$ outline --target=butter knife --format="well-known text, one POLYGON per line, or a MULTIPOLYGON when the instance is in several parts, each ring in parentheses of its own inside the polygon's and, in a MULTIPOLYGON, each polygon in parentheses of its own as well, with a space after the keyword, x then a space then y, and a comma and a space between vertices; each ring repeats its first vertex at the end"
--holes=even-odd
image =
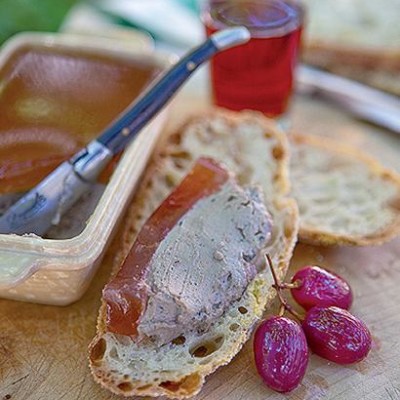
POLYGON ((218 52, 245 42, 250 39, 250 32, 244 27, 227 28, 214 34, 202 44, 184 57, 151 86, 114 122, 96 139, 92 141, 82 150, 58 167, 40 183, 12 206, 0 217, 0 233, 13 233, 18 234, 31 233, 42 235, 48 230, 50 226, 57 223, 61 217, 89 188, 114 155, 125 148, 158 111, 163 107, 172 96, 198 67, 218 52))

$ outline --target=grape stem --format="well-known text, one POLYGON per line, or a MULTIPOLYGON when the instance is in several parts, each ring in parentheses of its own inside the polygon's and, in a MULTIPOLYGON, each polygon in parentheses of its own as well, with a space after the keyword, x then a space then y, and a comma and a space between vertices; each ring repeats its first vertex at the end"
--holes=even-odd
MULTIPOLYGON (((301 322, 303 321, 303 317, 290 305, 284 297, 282 293, 282 289, 288 288, 287 284, 291 286, 291 284, 280 283, 269 254, 265 254, 266 258, 274 280, 272 287, 276 290, 278 298, 281 304, 281 308, 279 314, 279 315, 283 315, 283 310, 286 310, 301 322)), ((299 284, 296 282, 293 283, 297 285, 294 287, 298 287, 299 284)))
POLYGON ((288 283, 284 282, 280 283, 279 286, 282 289, 296 289, 300 287, 301 287, 301 282, 300 280, 296 280, 296 281, 292 283, 288 283))

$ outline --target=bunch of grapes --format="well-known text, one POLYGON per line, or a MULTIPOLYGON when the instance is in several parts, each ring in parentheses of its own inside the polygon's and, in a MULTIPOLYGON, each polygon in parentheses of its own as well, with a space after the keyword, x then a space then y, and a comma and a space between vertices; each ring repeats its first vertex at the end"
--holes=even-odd
POLYGON ((367 356, 371 347, 371 335, 367 327, 363 322, 348 311, 352 303, 352 292, 347 282, 338 275, 316 266, 307 266, 299 270, 293 277, 290 283, 280 283, 274 270, 271 260, 267 254, 267 260, 274 278, 274 286, 281 304, 281 309, 278 316, 274 316, 262 322, 256 330, 254 340, 254 353, 257 370, 266 385, 279 392, 289 392, 299 385, 305 373, 309 357, 308 347, 316 354, 330 361, 340 364, 349 364, 361 361, 367 356), (304 317, 297 313, 287 302, 282 293, 286 289, 290 289, 294 300, 307 311, 304 317), (301 321, 301 325, 297 322, 282 315, 287 311, 301 321))

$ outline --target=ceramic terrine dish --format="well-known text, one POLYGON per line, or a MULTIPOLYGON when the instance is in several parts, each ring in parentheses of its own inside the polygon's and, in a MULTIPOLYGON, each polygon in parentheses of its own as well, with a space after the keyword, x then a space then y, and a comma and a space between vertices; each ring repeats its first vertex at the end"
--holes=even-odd
MULTIPOLYGON (((39 182, 59 164, 67 159, 104 130, 138 95, 159 73, 172 63, 171 57, 154 53, 147 39, 119 40, 103 37, 97 38, 92 35, 23 33, 9 40, 0 51, 0 212, 3 212, 25 192, 39 182)), ((28 235, 0 234, 0 297, 56 305, 66 305, 80 298, 88 286, 101 260, 108 242, 136 186, 160 133, 166 110, 155 118, 108 169, 88 193, 43 237, 28 235)))

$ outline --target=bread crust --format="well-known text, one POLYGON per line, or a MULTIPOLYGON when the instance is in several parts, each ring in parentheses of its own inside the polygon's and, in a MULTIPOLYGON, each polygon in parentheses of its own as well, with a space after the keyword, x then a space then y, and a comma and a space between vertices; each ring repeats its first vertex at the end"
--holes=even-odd
MULTIPOLYGON (((349 166, 358 164, 368 172, 370 186, 375 185, 380 182, 390 185, 393 189, 393 194, 381 205, 391 213, 392 217, 390 221, 377 230, 371 231, 367 231, 362 234, 355 235, 350 233, 346 234, 340 233, 333 230, 327 231, 321 225, 317 226, 307 220, 300 210, 300 221, 299 240, 305 243, 317 245, 349 245, 358 246, 379 245, 391 239, 400 234, 400 175, 384 167, 376 160, 372 157, 362 152, 358 149, 347 145, 339 144, 332 139, 294 133, 290 136, 290 140, 293 154, 301 148, 305 151, 313 151, 317 150, 321 157, 331 158, 335 164, 343 163, 343 160, 349 160, 349 166)), ((303 162, 300 166, 300 159, 296 161, 293 156, 291 166, 291 171, 295 171, 304 168, 304 170, 300 175, 313 174, 319 171, 308 169, 303 162)), ((298 196, 303 190, 306 194, 309 188, 304 187, 297 190, 297 195, 292 191, 293 196, 299 200, 298 196)), ((349 207, 350 203, 342 204, 337 200, 337 207, 349 207)), ((293 181, 293 191, 296 191, 297 179, 293 181)), ((338 215, 340 210, 335 210, 338 215)), ((318 168, 314 164, 313 168, 318 168)), ((351 174, 351 170, 346 171, 351 174)), ((313 207, 312 202, 309 207, 313 207)))
POLYGON ((395 95, 400 96, 400 83, 398 79, 400 68, 400 51, 385 49, 364 49, 354 46, 346 46, 334 44, 327 42, 314 40, 305 47, 303 53, 303 60, 307 63, 335 74, 341 75, 395 95))
POLYGON ((394 73, 398 73, 400 69, 400 50, 396 49, 374 48, 361 48, 357 46, 338 44, 321 40, 314 40, 306 45, 304 52, 304 57, 305 61, 317 66, 325 68, 332 69, 341 65, 346 64, 351 65, 353 68, 365 70, 382 70, 394 73))
MULTIPOLYGON (((113 273, 117 271, 121 263, 127 254, 141 225, 158 203, 162 201, 166 191, 154 194, 161 185, 159 177, 163 177, 162 182, 172 181, 167 183, 169 191, 178 183, 182 175, 186 173, 192 161, 186 158, 194 159, 201 155, 215 156, 215 140, 223 144, 220 162, 230 165, 238 155, 229 147, 240 146, 248 123, 250 127, 248 131, 260 131, 266 144, 271 145, 271 154, 265 154, 271 164, 271 182, 261 182, 262 188, 268 188, 268 207, 273 216, 275 224, 272 243, 265 249, 271 256, 281 278, 285 276, 297 238, 298 226, 298 212, 296 202, 288 196, 290 188, 288 178, 288 145, 285 135, 278 131, 273 122, 254 112, 235 113, 221 110, 214 110, 192 118, 178 131, 168 137, 166 145, 154 155, 140 186, 128 211, 122 238, 121 248, 115 258, 113 273), (188 154, 188 148, 184 141, 194 137, 198 137, 194 142, 194 148, 205 146, 196 154, 188 154), (177 171, 170 167, 172 161, 180 167, 176 177, 171 175, 177 171), (237 138, 231 136, 236 130, 237 138), (221 132, 229 127, 230 132, 221 132), (205 132, 200 132, 203 126, 205 132), (239 127, 244 128, 239 133, 239 127), (149 205, 149 201, 155 204, 149 205)), ((170 362, 172 371, 161 370, 157 376, 148 366, 150 379, 137 380, 133 375, 137 369, 144 367, 139 362, 130 369, 122 370, 123 363, 118 364, 121 370, 117 371, 110 365, 114 362, 105 356, 111 344, 118 343, 119 351, 125 341, 105 331, 105 306, 104 301, 100 309, 97 326, 97 334, 89 346, 89 365, 95 381, 114 393, 125 396, 165 396, 169 398, 185 398, 193 396, 200 391, 206 377, 219 367, 228 363, 237 354, 249 337, 255 324, 276 294, 271 287, 272 279, 268 271, 262 270, 251 283, 240 300, 233 305, 213 328, 202 336, 185 338, 185 343, 168 345, 167 351, 148 346, 141 357, 150 360, 146 365, 158 357, 161 363, 167 364, 168 357, 172 360, 174 354, 180 351, 192 355, 180 360, 182 368, 170 362), (199 344, 210 340, 215 348, 219 346, 212 354, 198 360, 193 346, 199 344), (224 338, 217 343, 218 336, 224 338)), ((261 183, 253 180, 257 171, 249 172, 240 165, 235 165, 237 177, 244 183, 261 183)), ((133 355, 141 351, 132 342, 125 346, 133 355)))

